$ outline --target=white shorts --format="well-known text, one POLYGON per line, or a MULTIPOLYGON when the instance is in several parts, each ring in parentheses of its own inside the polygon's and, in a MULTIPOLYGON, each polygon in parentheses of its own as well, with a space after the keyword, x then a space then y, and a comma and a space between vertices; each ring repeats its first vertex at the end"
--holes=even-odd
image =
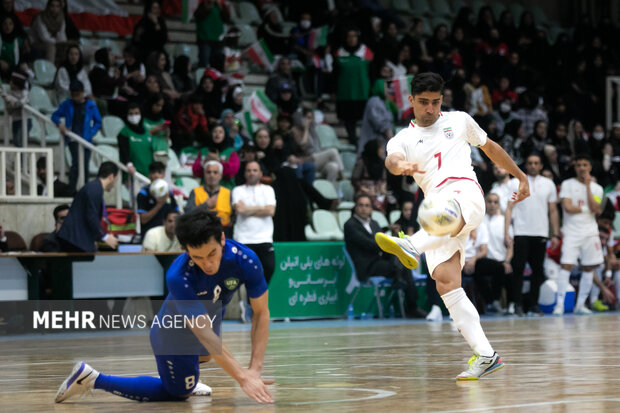
POLYGON ((594 266, 602 264, 604 262, 604 258, 600 239, 598 235, 594 235, 586 237, 564 235, 562 243, 560 264, 577 265, 579 258, 581 266, 594 266))
POLYGON ((466 178, 456 178, 450 180, 445 184, 430 192, 426 196, 431 196, 438 193, 451 196, 458 202, 465 225, 461 231, 457 236, 449 238, 441 247, 433 250, 426 251, 426 258, 429 274, 432 276, 435 269, 438 265, 450 259, 456 252, 460 252, 460 264, 462 269, 465 262, 465 245, 470 232, 478 227, 483 221, 485 214, 485 205, 484 196, 481 188, 477 182, 466 178))

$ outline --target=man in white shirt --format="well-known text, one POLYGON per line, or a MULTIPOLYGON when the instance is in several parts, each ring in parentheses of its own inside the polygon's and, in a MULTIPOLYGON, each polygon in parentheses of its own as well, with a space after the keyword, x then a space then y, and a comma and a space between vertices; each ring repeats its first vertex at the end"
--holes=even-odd
POLYGON ((501 213, 505 213, 509 201, 511 197, 514 192, 512 188, 510 176, 506 170, 494 164, 493 167, 493 173, 496 179, 496 181, 492 184, 491 193, 496 193, 499 197, 499 204, 501 213))
POLYGON ((157 226, 150 229, 145 235, 142 248, 144 252, 182 252, 181 246, 175 234, 176 219, 178 215, 178 211, 176 211, 171 208, 165 207, 167 210, 164 215, 163 225, 157 226))
POLYGON ((397 238, 378 233, 375 238, 379 246, 385 251, 396 255, 405 267, 417 268, 419 255, 425 252, 430 275, 435 279, 437 288, 457 327, 474 352, 467 369, 457 376, 456 380, 475 380, 503 367, 502 360, 492 347, 482 329, 478 312, 461 287, 461 270, 465 263, 464 247, 470 232, 477 228, 484 218, 484 197, 473 169, 470 146, 479 147, 493 161, 519 179, 520 184, 514 197, 517 202, 529 197, 529 187, 527 178, 502 148, 490 139, 469 114, 461 112, 440 113, 444 80, 437 73, 421 73, 413 78, 409 100, 415 114, 415 120, 388 142, 387 149, 386 167, 393 175, 411 175, 427 197, 438 195, 451 197, 458 203, 461 211, 460 224, 453 234, 442 236, 432 236, 422 229, 410 237, 397 238))
POLYGON ((272 187, 260 183, 262 173, 259 163, 254 160, 246 164, 244 173, 246 184, 233 188, 232 197, 232 202, 237 218, 234 228, 233 239, 244 244, 256 253, 262 264, 266 281, 268 285, 275 266, 275 260, 273 244, 273 217, 275 213, 276 205, 275 193, 272 187))
MULTIPOLYGON (((512 247, 506 248, 504 241, 505 218, 500 211, 500 198, 498 194, 494 193, 488 193, 485 198, 486 202, 486 213, 482 226, 486 228, 488 235, 488 251, 486 257, 482 258, 478 260, 474 277, 478 288, 484 298, 487 305, 487 311, 496 312, 502 311, 499 302, 503 288, 506 288, 508 301, 513 303, 512 270, 510 262, 512 255, 512 247)), ((514 305, 507 310, 509 314, 514 314, 514 305)))
POLYGON ((593 282, 593 273, 604 260, 596 216, 601 213, 601 204, 603 196, 603 188, 595 182, 590 174, 592 167, 590 159, 587 155, 576 155, 575 163, 576 178, 571 178, 563 181, 561 185, 560 194, 564 215, 562 230, 563 239, 560 263, 561 267, 558 277, 557 303, 552 314, 561 316, 564 312, 564 298, 573 266, 580 262, 582 271, 575 310, 575 314, 590 314, 591 310, 585 306, 585 302, 590 293, 593 282))
MULTIPOLYGON (((559 240, 559 222, 557 206, 557 192, 553 181, 540 175, 543 166, 540 155, 532 154, 526 158, 526 169, 531 195, 527 200, 516 205, 510 201, 505 216, 505 240, 507 246, 513 244, 513 240, 509 233, 509 228, 512 221, 514 233, 514 242, 512 263, 513 272, 515 313, 519 316, 523 316, 527 312, 532 315, 543 316, 538 306, 539 290, 545 278, 544 273, 544 261, 549 233, 549 228, 551 224, 551 249, 557 247, 559 240), (522 294, 523 284, 523 273, 526 262, 530 265, 532 272, 530 279, 530 290, 525 301, 522 294)), ((516 189, 519 182, 511 180, 512 189, 516 189)))

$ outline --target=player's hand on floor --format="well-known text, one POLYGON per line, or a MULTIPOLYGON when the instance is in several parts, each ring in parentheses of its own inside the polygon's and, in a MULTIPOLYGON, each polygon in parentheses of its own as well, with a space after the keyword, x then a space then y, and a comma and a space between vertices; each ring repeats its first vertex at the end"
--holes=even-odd
POLYGON ((249 397, 253 399, 259 403, 273 403, 274 401, 273 397, 268 389, 264 380, 254 375, 249 375, 241 384, 241 388, 249 397))

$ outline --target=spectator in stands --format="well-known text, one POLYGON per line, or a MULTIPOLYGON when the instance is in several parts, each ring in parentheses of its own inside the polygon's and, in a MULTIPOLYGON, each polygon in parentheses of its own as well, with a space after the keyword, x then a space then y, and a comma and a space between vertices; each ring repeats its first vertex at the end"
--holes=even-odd
POLYGON ((62 251, 69 252, 96 252, 96 241, 103 241, 113 249, 117 247, 118 242, 115 236, 111 234, 106 234, 101 225, 101 220, 105 210, 105 206, 103 197, 104 191, 108 192, 113 189, 119 171, 117 166, 111 162, 103 162, 100 167, 96 179, 86 184, 76 195, 66 218, 58 234, 62 251))
MULTIPOLYGON (((150 191, 150 184, 143 187, 138 194, 137 199, 137 211, 140 217, 141 229, 142 235, 146 234, 149 229, 158 225, 165 219, 165 208, 175 211, 179 210, 178 206, 171 190, 164 196, 157 198, 153 197, 150 191)), ((152 183, 157 179, 165 179, 166 166, 162 162, 154 161, 149 166, 148 176, 152 183)))
POLYGON ((481 82, 481 78, 480 73, 474 72, 471 76, 471 83, 467 86, 469 97, 468 105, 469 109, 468 111, 471 116, 482 116, 484 117, 492 114, 493 109, 491 97, 487 86, 481 82))
POLYGON ((204 146, 200 149, 200 154, 196 160, 193 167, 194 176, 198 177, 203 175, 203 164, 209 161, 218 161, 223 167, 221 179, 221 185, 226 188, 231 189, 235 187, 234 179, 239 170, 240 161, 237 153, 234 149, 234 142, 226 133, 222 124, 217 124, 211 131, 210 137, 208 136, 204 146))
POLYGON ((178 92, 183 96, 189 95, 196 88, 196 83, 190 75, 192 72, 192 64, 188 56, 184 55, 180 55, 175 58, 173 71, 171 78, 174 88, 178 92))
POLYGON ((439 51, 446 53, 450 48, 450 40, 448 36, 448 30, 446 24, 440 23, 434 28, 432 37, 426 42, 429 56, 435 57, 439 51))
POLYGON ((408 45, 410 49, 410 55, 413 61, 419 65, 425 65, 431 62, 432 58, 428 54, 428 50, 426 38, 424 31, 425 29, 423 20, 419 18, 413 18, 410 31, 402 38, 402 43, 408 45))
POLYGON ((57 46, 67 41, 66 32, 66 25, 60 0, 48 0, 45 9, 35 16, 32 22, 30 30, 30 38, 34 57, 39 58, 44 58, 49 61, 55 62, 57 46))
POLYGON ((387 206, 387 190, 386 185, 387 175, 387 171, 384 165, 385 151, 385 147, 377 139, 366 143, 360 158, 357 161, 352 172, 351 181, 355 189, 355 193, 362 193, 368 195, 372 201, 372 206, 374 210, 385 211, 387 206))
POLYGON ((516 113, 512 111, 513 106, 512 102, 510 98, 506 98, 498 103, 496 106, 496 109, 493 113, 493 119, 496 123, 497 131, 498 136, 503 136, 505 132, 505 128, 507 124, 516 119, 516 113))
POLYGON ((0 3, 0 19, 2 19, 6 16, 10 16, 13 18, 15 31, 17 35, 24 37, 26 36, 23 26, 18 16, 15 12, 14 5, 14 0, 5 0, 0 3))
POLYGON ((551 175, 548 178, 553 180, 554 184, 558 187, 564 179, 564 171, 558 160, 558 152, 556 147, 551 144, 545 144, 543 151, 543 165, 545 170, 549 171, 551 175))
POLYGON ((547 115, 538 105, 538 96, 534 93, 530 91, 526 91, 519 96, 519 104, 520 108, 516 111, 516 117, 523 122, 524 132, 527 137, 534 132, 535 123, 540 120, 548 123, 548 119, 547 115))
POLYGON ((0 44, 0 75, 5 82, 9 80, 12 72, 25 62, 28 56, 29 48, 27 40, 16 29, 16 24, 14 18, 10 15, 6 15, 0 18, 1 29, 0 44))
POLYGON ((221 39, 224 33, 224 23, 229 21, 228 11, 224 3, 216 0, 202 0, 195 11, 194 16, 196 27, 197 44, 199 49, 199 67, 215 67, 219 70, 223 70, 221 65, 222 49, 221 39))
POLYGON ((298 179, 303 180, 311 186, 315 178, 316 170, 316 166, 312 159, 308 157, 303 147, 298 145, 293 132, 292 123, 292 119, 288 114, 280 113, 277 118, 277 129, 274 134, 272 146, 274 149, 273 154, 278 160, 278 165, 289 167, 294 169, 298 179))
MULTIPOLYGON (((77 80, 70 85, 71 98, 64 101, 52 115, 51 119, 59 128, 62 135, 66 135, 67 131, 70 131, 91 143, 94 136, 101 127, 101 117, 94 101, 85 98, 84 87, 81 81, 77 80), (64 118, 64 123, 59 122, 61 118, 64 118)), ((69 173, 69 185, 72 189, 76 187, 78 176, 78 151, 79 143, 72 139, 65 137, 65 141, 68 141, 69 148, 71 153, 71 165, 69 173)), ((85 180, 87 180, 89 168, 90 150, 84 148, 84 174, 85 180)))
POLYGON ((46 236, 41 245, 40 252, 59 252, 62 250, 58 234, 69 212, 70 208, 69 204, 62 204, 54 208, 53 213, 54 218, 55 222, 55 227, 54 231, 46 236))
POLYGON ((144 84, 146 77, 146 70, 144 64, 136 59, 136 49, 134 45, 129 45, 123 51, 123 56, 124 62, 119 68, 121 76, 125 79, 125 83, 119 91, 119 94, 130 100, 138 100, 139 93, 144 88, 144 84))
MULTIPOLYGON (((22 147, 23 143, 22 138, 22 130, 23 126, 22 111, 23 105, 29 103, 29 94, 27 86, 27 75, 20 70, 16 70, 11 74, 10 83, 10 88, 8 91, 4 89, 0 90, 0 95, 4 100, 6 109, 12 118, 12 141, 14 146, 18 147, 22 147)), ((28 118, 27 125, 27 132, 29 132, 32 126, 32 120, 28 118)))
POLYGON ((292 74, 290 58, 283 56, 276 63, 274 71, 270 76, 265 86, 265 92, 268 98, 274 102, 276 102, 278 98, 280 87, 282 84, 286 83, 290 84, 294 99, 299 101, 297 84, 292 74))
POLYGON ((142 246, 142 250, 145 252, 182 252, 182 248, 175 234, 176 219, 180 213, 177 211, 167 206, 163 208, 164 216, 163 225, 153 227, 145 234, 142 246))
POLYGON ((150 53, 146 62, 146 70, 149 75, 155 75, 157 78, 161 92, 163 93, 174 106, 175 102, 182 96, 176 89, 169 71, 169 66, 166 54, 163 52, 158 50, 150 53))
POLYGON ((120 117, 124 116, 126 106, 123 100, 117 100, 114 96, 117 88, 123 85, 126 79, 122 78, 119 68, 113 67, 113 75, 110 75, 111 65, 111 54, 109 48, 105 47, 95 51, 95 64, 89 74, 93 94, 97 102, 101 112, 105 115, 109 113, 120 117))
POLYGON ((253 141, 256 148, 256 157, 263 169, 263 177, 271 176, 279 167, 272 152, 271 139, 269 131, 267 128, 260 128, 255 132, 253 141))
MULTIPOLYGON (((510 263, 513 254, 512 247, 506 248, 504 241, 505 218, 500 209, 500 197, 494 193, 489 193, 485 196, 486 202, 486 214, 482 224, 488 233, 487 256, 479 259, 476 264, 474 276, 475 282, 487 305, 487 312, 501 312, 500 300, 503 288, 506 288, 508 303, 514 303, 514 292, 512 280, 512 267, 510 263), (491 286, 489 289, 489 281, 491 286)), ((508 308, 508 314, 514 314, 514 308, 508 308)), ((508 233, 512 234, 511 225, 508 233)))
POLYGON ((509 100, 508 104, 512 105, 516 105, 518 101, 518 96, 515 91, 511 87, 510 80, 507 76, 503 76, 500 78, 499 87, 493 90, 492 95, 492 102, 494 107, 499 107, 500 103, 505 102, 509 100))
MULTIPOLYGON (((466 241, 464 251, 465 263, 462 269, 462 278, 471 277, 475 283, 476 277, 476 268, 479 260, 487 256, 488 250, 489 235, 486 226, 481 225, 469 234, 466 241)), ((474 297, 470 297, 470 301, 474 302, 474 297)), ((465 279, 464 284, 467 282, 465 279)))
POLYGON ((352 260, 357 277, 360 282, 367 282, 370 277, 378 275, 394 279, 394 282, 403 285, 407 301, 407 316, 414 317, 423 317, 427 314, 417 308, 417 297, 411 271, 396 262, 395 257, 381 252, 374 239, 374 234, 381 231, 379 224, 371 218, 372 202, 369 196, 365 194, 360 194, 356 196, 353 214, 345 223, 344 228, 345 247, 352 260))
POLYGON ((524 134, 523 122, 518 119, 514 119, 507 123, 504 130, 504 134, 500 142, 503 149, 507 152, 517 165, 521 165, 525 161, 521 156, 520 146, 522 145, 524 134))
POLYGON ((241 36, 241 32, 238 27, 232 26, 228 30, 224 38, 224 45, 223 49, 224 59, 224 65, 223 72, 230 75, 234 78, 242 78, 246 69, 243 65, 242 58, 243 50, 240 48, 239 43, 241 36))
POLYGON ((221 114, 220 122, 224 127, 227 136, 230 136, 233 140, 234 144, 233 146, 235 151, 238 151, 249 139, 241 135, 239 128, 239 122, 234 116, 234 111, 231 109, 224 109, 221 114))
MULTIPOLYGON (((557 206, 557 192, 553 181, 540 175, 542 168, 541 155, 534 154, 527 156, 526 168, 530 189, 530 197, 516 205, 510 201, 505 214, 505 243, 510 246, 513 242, 509 232, 509 223, 513 222, 514 238, 514 254, 511 262, 514 276, 515 310, 516 315, 523 316, 526 309, 523 304, 529 305, 529 312, 535 315, 541 315, 538 305, 539 289, 544 280, 544 272, 543 265, 546 249, 546 244, 551 227, 551 249, 556 248, 559 242, 559 222, 557 206), (523 285, 523 271, 527 261, 532 269, 530 281, 529 303, 524 303, 522 295, 523 285)), ((513 193, 517 191, 518 182, 511 180, 512 189, 513 193)))
POLYGON ((189 197, 184 211, 187 213, 198 207, 204 206, 211 211, 216 211, 225 230, 226 236, 230 238, 232 230, 232 216, 233 212, 231 200, 231 190, 221 185, 224 168, 218 160, 207 160, 204 166, 204 184, 198 187, 194 188, 189 197))
POLYGON ((314 112, 309 109, 303 109, 303 114, 296 115, 296 124, 293 128, 293 133, 296 145, 299 149, 299 153, 303 161, 314 163, 316 170, 322 174, 325 178, 335 184, 336 180, 341 177, 344 170, 344 166, 338 151, 334 148, 323 149, 316 129, 314 112))
POLYGON ((127 113, 124 119, 125 125, 119 132, 117 138, 119 150, 119 158, 122 163, 128 166, 131 172, 136 171, 145 176, 149 175, 149 168, 153 161, 153 138, 144 127, 140 107, 137 103, 134 102, 129 104, 127 113))
POLYGON ((296 54, 298 60, 309 70, 312 66, 312 61, 314 54, 314 50, 311 49, 309 40, 312 28, 312 16, 309 12, 305 11, 300 14, 298 25, 291 30, 291 36, 292 52, 296 54))
POLYGON ((158 0, 147 0, 145 4, 143 17, 138 22, 134 28, 133 37, 132 41, 136 48, 138 54, 139 60, 144 61, 154 51, 163 51, 165 43, 168 41, 168 34, 165 20, 161 15, 161 2, 158 0))
POLYGON ((79 42, 80 38, 80 33, 75 24, 71 18, 68 11, 68 0, 61 0, 61 5, 65 22, 65 34, 68 41, 79 42))
POLYGON ((230 87, 228 92, 226 96, 226 99, 224 103, 223 108, 232 110, 233 113, 237 113, 243 110, 243 105, 244 93, 243 89, 241 85, 237 85, 233 87, 230 87))
MULTIPOLYGON (((37 161, 36 165, 38 182, 37 187, 37 195, 47 195, 46 180, 46 157, 40 157, 37 161)), ((53 175, 53 189, 55 198, 69 197, 73 197, 75 192, 69 185, 59 180, 57 175, 53 175)))
POLYGON ((275 102, 278 109, 278 113, 282 113, 286 114, 290 116, 294 116, 299 106, 299 100, 294 97, 291 84, 285 82, 280 85, 278 92, 278 96, 275 102))
POLYGON ((400 217, 394 222, 391 226, 392 233, 396 235, 402 231, 406 235, 410 236, 417 232, 419 228, 419 224, 417 222, 417 211, 414 211, 413 202, 409 200, 405 200, 402 204, 400 217))
POLYGON ((77 45, 72 45, 67 48, 65 60, 57 70, 54 81, 54 85, 58 102, 62 102, 70 97, 70 87, 71 83, 77 80, 81 81, 83 83, 85 96, 89 97, 93 94, 90 80, 84 66, 83 57, 81 50, 77 45))
POLYGON ((7 239, 5 232, 1 224, 0 225, 0 252, 8 252, 9 250, 7 239))
POLYGON ((533 132, 521 145, 520 148, 522 158, 526 158, 528 154, 535 153, 542 154, 544 149, 544 145, 548 142, 547 133, 547 122, 543 120, 539 120, 535 122, 533 132))
POLYGON ((360 34, 358 30, 353 28, 347 31, 345 43, 336 53, 334 78, 336 79, 336 90, 337 112, 338 118, 344 122, 349 141, 353 144, 357 143, 356 123, 362 119, 365 106, 369 96, 370 88, 370 82, 369 65, 373 58, 373 52, 364 44, 360 42, 360 34))
POLYGON ((269 5, 263 17, 263 22, 259 27, 257 33, 257 38, 263 39, 271 52, 275 55, 287 55, 290 50, 290 40, 289 33, 285 33, 276 5, 269 5))
POLYGON ((558 275, 557 303, 552 314, 559 315, 564 314, 564 301, 566 289, 569 283, 570 274, 574 266, 579 263, 582 271, 577 298, 574 310, 576 314, 589 314, 593 312, 584 305, 592 288, 594 272, 599 265, 603 264, 604 260, 597 222, 595 216, 602 213, 601 202, 604 195, 602 187, 596 183, 591 175, 592 165, 589 156, 581 154, 575 157, 575 167, 576 177, 564 181, 561 186, 560 195, 563 211, 563 221, 562 230, 563 238, 561 260, 561 269, 558 275))
POLYGON ((203 105, 203 109, 208 120, 209 128, 212 128, 219 120, 222 109, 222 104, 221 89, 219 86, 219 77, 215 71, 211 70, 206 70, 195 93, 201 97, 203 105))
POLYGON ((168 141, 170 134, 170 122, 168 121, 164 112, 164 108, 165 102, 164 97, 161 93, 149 95, 144 103, 144 109, 142 115, 142 122, 145 129, 153 138, 153 152, 167 160, 168 146, 168 141))
POLYGON ((393 113, 388 106, 391 102, 387 100, 389 91, 385 80, 378 79, 375 83, 372 89, 372 96, 366 104, 362 121, 362 125, 357 150, 357 155, 361 154, 367 142, 377 140, 384 145, 393 135, 394 117, 393 113))
POLYGON ((10 195, 11 196, 15 195, 15 187, 14 182, 12 179, 8 179, 8 177, 5 182, 5 191, 6 195, 10 195))
POLYGON ((201 97, 195 93, 189 96, 187 103, 182 106, 177 114, 176 121, 177 128, 176 132, 173 136, 173 145, 178 151, 189 146, 194 146, 194 142, 202 146, 206 143, 208 135, 208 122, 203 109, 201 97))
POLYGON ((589 143, 589 135, 585 130, 582 123, 579 119, 573 119, 569 122, 567 136, 567 140, 572 144, 573 150, 575 154, 586 154, 591 155, 591 149, 589 143))
POLYGON ((502 214, 505 212, 509 202, 513 194, 512 190, 512 186, 510 183, 511 178, 507 171, 495 164, 493 164, 493 169, 492 169, 495 180, 492 185, 490 192, 499 196, 499 202, 500 210, 502 214))
POLYGON ((236 216, 233 239, 244 244, 256 253, 263 267, 265 278, 268 285, 274 271, 275 265, 275 258, 273 244, 273 218, 276 208, 276 202, 275 193, 272 187, 261 183, 262 173, 259 163, 255 161, 246 163, 244 172, 245 184, 234 188, 232 192, 232 203, 236 216))

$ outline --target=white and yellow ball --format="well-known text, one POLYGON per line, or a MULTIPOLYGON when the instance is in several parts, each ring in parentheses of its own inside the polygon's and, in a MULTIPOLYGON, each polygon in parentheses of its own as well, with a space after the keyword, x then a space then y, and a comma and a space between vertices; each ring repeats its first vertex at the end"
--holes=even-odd
POLYGON ((418 221, 421 227, 428 233, 432 235, 441 236, 453 233, 459 227, 461 219, 461 211, 459 205, 454 199, 439 195, 431 195, 424 199, 419 208, 418 213, 418 221))
POLYGON ((150 194, 155 198, 159 198, 164 196, 168 194, 169 192, 169 186, 167 182, 163 179, 156 179, 151 183, 150 188, 150 194))

